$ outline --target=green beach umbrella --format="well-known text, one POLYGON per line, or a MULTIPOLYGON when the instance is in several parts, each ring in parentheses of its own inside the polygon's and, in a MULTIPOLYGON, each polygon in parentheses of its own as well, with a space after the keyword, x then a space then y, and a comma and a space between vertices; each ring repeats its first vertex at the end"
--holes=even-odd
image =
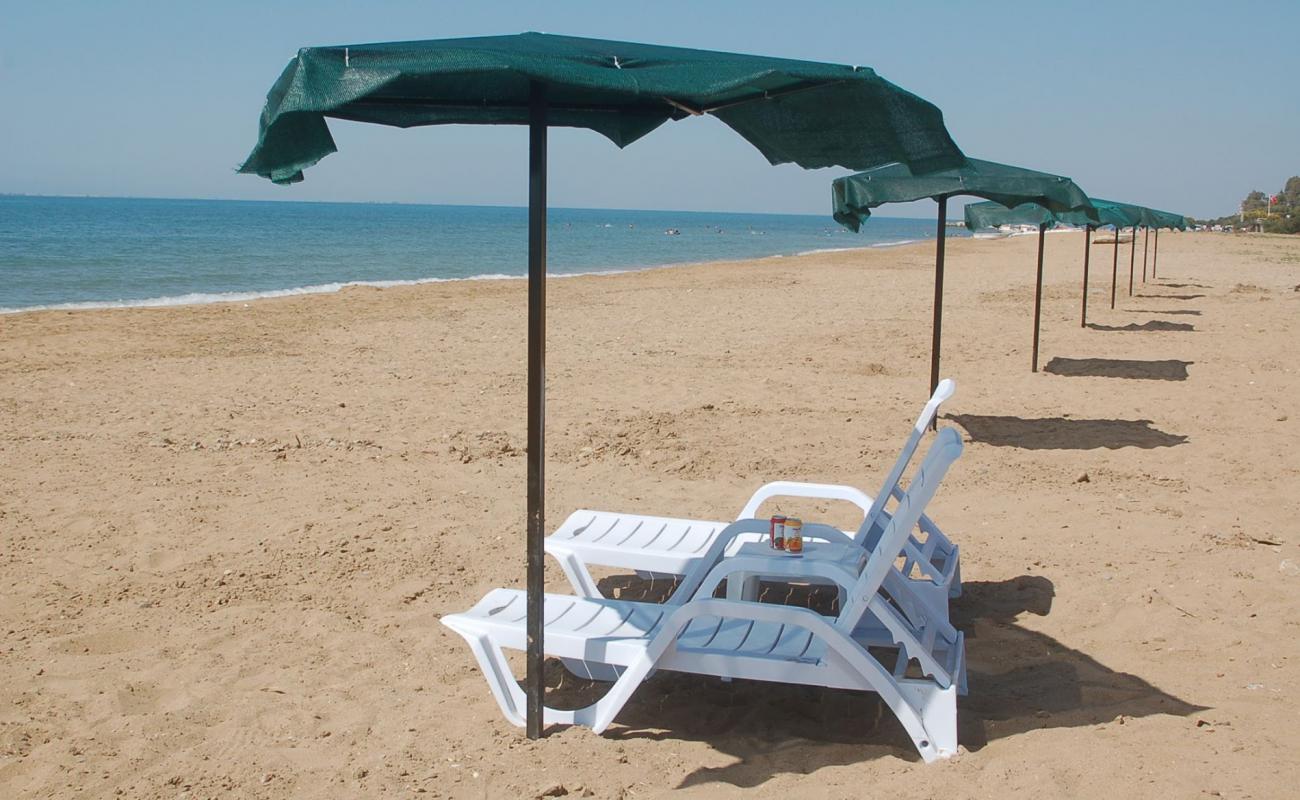
POLYGON ((870 68, 536 33, 516 35, 308 48, 300 50, 271 89, 262 116, 257 145, 239 170, 283 183, 302 180, 302 171, 336 150, 326 117, 404 127, 446 124, 530 124, 530 103, 537 85, 546 88, 547 126, 591 128, 622 148, 670 120, 713 115, 748 140, 773 164, 795 163, 806 168, 840 166, 858 170, 898 160, 921 172, 958 165, 964 159, 944 126, 940 109, 879 77, 870 68))
POLYGON ((1077 212, 1052 212, 1037 206, 1024 206, 1009 210, 993 203, 979 203, 966 206, 966 224, 972 231, 981 228, 994 228, 1007 224, 1045 224, 1049 227, 1064 224, 1085 228, 1085 256, 1083 265, 1081 326, 1086 328, 1090 260, 1091 232, 1095 227, 1111 226, 1115 229, 1112 269, 1111 308, 1115 305, 1120 230, 1125 227, 1136 227, 1145 219, 1151 219, 1150 210, 1139 206, 1092 197, 1090 201, 1096 212, 1096 218, 1077 212))
POLYGON ((1138 205, 1096 198, 1092 198, 1095 208, 1108 210, 1108 216, 1115 228, 1115 238, 1112 263, 1112 282, 1110 304, 1111 309, 1115 308, 1116 303, 1118 267, 1118 253, 1120 242, 1120 231, 1122 227, 1128 227, 1132 229, 1130 257, 1130 276, 1129 293, 1131 297, 1133 286, 1133 277, 1137 227, 1154 218, 1148 209, 1138 205))
POLYGON ((890 164, 837 179, 832 183, 833 215, 837 221, 856 232, 874 208, 885 204, 965 195, 985 198, 1008 209, 1027 203, 1034 203, 1054 211, 1076 211, 1092 216, 1093 212, 1088 196, 1070 178, 1014 166, 971 158, 958 167, 918 175, 903 164, 890 164))
POLYGON ((1091 207, 1088 211, 1072 210, 1054 211, 1037 204, 1029 203, 1010 208, 994 202, 967 204, 964 215, 966 227, 972 231, 1009 225, 1033 226, 1038 229, 1039 240, 1038 263, 1033 331, 1033 368, 1037 368, 1040 332, 1043 247, 1046 230, 1064 224, 1083 227, 1085 231, 1085 241, 1082 289, 1082 326, 1086 326, 1087 300, 1090 260, 1091 232, 1095 227, 1114 225, 1116 230, 1115 265, 1118 257, 1118 232, 1121 227, 1131 224, 1133 217, 1115 204, 1089 197, 1091 207))
MULTIPOLYGON (((837 221, 856 232, 874 208, 887 203, 908 202, 929 198, 938 202, 930 391, 932 395, 938 383, 941 346, 942 310, 947 201, 949 197, 963 195, 982 197, 1002 207, 1010 208, 1029 203, 1039 204, 1049 209, 1095 216, 1086 194, 1069 178, 1010 165, 968 158, 966 164, 926 174, 917 174, 903 164, 890 164, 834 180, 832 184, 833 216, 837 221)), ((1033 370, 1037 372, 1037 329, 1036 325, 1033 370)), ((1040 236, 1039 262, 1041 275, 1042 240, 1040 236)))
MULTIPOLYGON (((1159 232, 1161 228, 1177 229, 1185 231, 1189 227, 1189 223, 1185 216, 1158 210, 1148 209, 1153 216, 1154 222, 1149 226, 1155 230, 1155 238, 1151 264, 1152 278, 1156 278, 1156 263, 1158 259, 1158 244, 1159 232)), ((1145 283, 1146 265, 1146 247, 1144 242, 1144 267, 1143 274, 1145 283)))
POLYGON ((965 159, 947 132, 939 108, 885 80, 870 68, 525 32, 519 35, 307 48, 299 51, 268 93, 256 145, 239 170, 286 184, 303 179, 302 171, 336 150, 326 119, 332 118, 403 127, 449 124, 513 124, 529 126, 527 549, 527 731, 530 739, 541 736, 543 717, 543 602, 545 331, 547 129, 552 126, 588 128, 623 148, 669 120, 712 115, 749 141, 773 164, 794 163, 806 168, 837 166, 858 170, 898 161, 919 172, 959 166, 965 159))

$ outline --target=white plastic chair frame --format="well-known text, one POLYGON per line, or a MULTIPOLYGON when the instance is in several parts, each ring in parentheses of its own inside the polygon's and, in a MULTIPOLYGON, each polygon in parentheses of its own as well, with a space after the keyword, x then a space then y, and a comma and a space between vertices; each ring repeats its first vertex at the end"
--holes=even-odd
MULTIPOLYGON (((953 756, 957 746, 956 699, 964 670, 964 637, 944 619, 911 620, 895 605, 914 591, 893 566, 914 526, 962 447, 960 438, 951 428, 942 430, 858 573, 829 562, 789 560, 791 577, 813 574, 844 589, 847 600, 836 617, 824 617, 807 608, 711 598, 710 593, 732 572, 754 566, 742 558, 724 558, 725 549, 739 537, 766 531, 766 520, 741 520, 727 526, 665 604, 547 594, 545 600, 546 648, 548 655, 586 664, 615 678, 608 692, 594 704, 577 710, 544 709, 547 724, 580 724, 603 733, 644 680, 659 668, 697 674, 877 692, 903 725, 924 761, 953 756), (898 654, 892 669, 867 648, 893 648, 898 654), (920 678, 907 673, 913 662, 920 668, 920 678)), ((467 612, 443 617, 442 622, 466 639, 505 717, 514 724, 524 726, 525 695, 511 673, 501 648, 525 649, 525 593, 498 588, 467 612)))

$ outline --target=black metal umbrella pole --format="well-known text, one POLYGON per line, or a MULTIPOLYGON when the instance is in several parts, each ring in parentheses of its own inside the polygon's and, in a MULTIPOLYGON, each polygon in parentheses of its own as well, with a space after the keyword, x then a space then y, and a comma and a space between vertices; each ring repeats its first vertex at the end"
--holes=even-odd
MULTIPOLYGON (((936 256, 933 313, 931 366, 930 375, 930 393, 932 396, 939 382, 943 290, 946 235, 946 223, 947 195, 938 196, 936 256)), ((937 415, 932 425, 937 428, 937 415)))
POLYGON ((1082 291, 1082 303, 1081 326, 1086 328, 1087 320, 1088 289, 1091 239, 1092 226, 1085 224, 1085 256, 1083 266, 1082 291))
POLYGON ((1142 281, 1145 285, 1147 281, 1148 250, 1150 241, 1150 226, 1144 226, 1144 255, 1142 281))
POLYGON ((1037 372, 1039 351, 1041 306, 1043 275, 1044 251, 1046 223, 1039 223, 1038 235, 1037 272, 1036 283, 1034 317, 1031 372, 1037 372))
POLYGON ((1114 242, 1112 272, 1112 281, 1110 306, 1112 310, 1115 308, 1117 280, 1117 274, 1118 254, 1120 235, 1120 227, 1116 225, 1114 235, 1115 237, 1114 242))
POLYGON ((1130 253, 1130 270, 1128 294, 1131 297, 1133 293, 1134 285, 1135 258, 1136 244, 1136 238, 1137 228, 1135 225, 1132 230, 1132 239, 1130 253))
POLYGON ((527 489, 526 534, 527 566, 527 652, 526 681, 527 699, 526 730, 528 738, 539 738, 542 734, 544 697, 543 666, 544 549, 545 381, 547 207, 547 84, 533 80, 530 87, 529 120, 528 292, 527 489))

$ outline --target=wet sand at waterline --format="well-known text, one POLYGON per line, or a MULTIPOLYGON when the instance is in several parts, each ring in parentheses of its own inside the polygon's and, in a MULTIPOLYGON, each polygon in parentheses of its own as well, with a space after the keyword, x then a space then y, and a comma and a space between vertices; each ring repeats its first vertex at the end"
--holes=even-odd
MULTIPOLYGON (((1111 247, 1094 246, 1089 328, 1079 327, 1081 234, 1048 235, 1040 373, 1029 373, 1036 237, 949 242, 943 373, 959 383, 941 424, 957 426, 969 443, 932 505, 932 515, 960 546, 966 591, 951 613, 967 637, 970 695, 960 703, 960 755, 932 766, 921 763, 899 725, 873 695, 659 673, 643 686, 604 736, 572 727, 532 743, 503 719, 464 642, 438 624, 439 615, 468 608, 491 588, 524 582, 525 282, 475 281, 193 307, 0 316, 0 795, 7 797, 407 797, 660 796, 851 796, 1290 797, 1300 776, 1295 725, 1300 654, 1300 504, 1299 239, 1163 233, 1158 279, 1137 286, 1127 295, 1128 248, 1122 248, 1118 308, 1109 309, 1111 247)), ((932 246, 914 246, 555 280, 549 286, 547 526, 584 507, 720 519, 734 516, 755 487, 774 478, 850 483, 874 492, 926 397, 930 342, 932 246)), ((781 509, 849 524, 841 508, 786 505, 781 509)), ((615 575, 605 585, 628 597, 661 591, 615 575)), ((590 691, 565 678, 561 697, 590 691)), ((567 589, 552 563, 548 587, 567 589)))

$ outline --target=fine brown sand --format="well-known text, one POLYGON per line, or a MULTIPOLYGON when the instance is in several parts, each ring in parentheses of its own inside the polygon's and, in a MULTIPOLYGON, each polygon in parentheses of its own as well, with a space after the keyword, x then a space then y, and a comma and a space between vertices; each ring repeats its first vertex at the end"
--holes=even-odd
MULTIPOLYGON (((1111 247, 1093 247, 1092 329, 1079 327, 1080 234, 1048 236, 1041 373, 1029 373, 1035 237, 950 243, 943 374, 959 382, 941 425, 956 425, 970 443, 932 505, 932 515, 961 546, 966 592, 952 610, 967 638, 971 694, 960 703, 960 755, 926 766, 875 696, 659 673, 641 689, 605 736, 573 727, 531 743, 503 720, 464 643, 437 622, 494 587, 523 585, 525 283, 466 282, 198 307, 0 316, 0 797, 531 797, 547 792, 596 797, 725 796, 745 790, 761 797, 1293 797, 1299 776, 1296 729, 1300 572, 1300 414, 1294 406, 1300 326, 1300 239, 1163 233, 1159 277, 1128 296, 1126 247, 1117 309, 1108 309, 1111 247)), ((580 507, 727 519, 763 481, 784 478, 856 484, 873 493, 925 399, 930 339, 931 248, 921 245, 550 282, 547 501, 549 528, 580 507)), ((614 576, 605 584, 644 597, 648 587, 614 576)), ((838 522, 842 512, 817 505, 799 511, 838 522)), ((567 589, 551 564, 549 589, 567 589)))

